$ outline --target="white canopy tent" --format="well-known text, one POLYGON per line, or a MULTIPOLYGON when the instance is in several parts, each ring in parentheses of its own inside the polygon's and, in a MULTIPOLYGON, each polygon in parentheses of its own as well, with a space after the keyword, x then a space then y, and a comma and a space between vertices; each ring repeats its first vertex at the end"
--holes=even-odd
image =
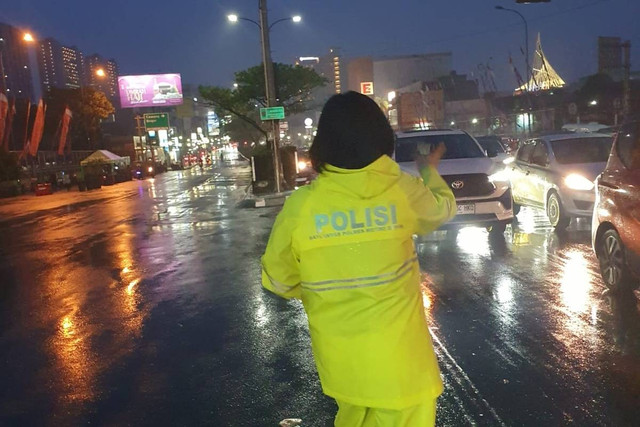
POLYGON ((90 163, 99 161, 106 164, 117 164, 130 165, 130 158, 127 156, 121 157, 109 151, 105 150, 97 150, 86 158, 80 162, 81 166, 85 166, 90 163))

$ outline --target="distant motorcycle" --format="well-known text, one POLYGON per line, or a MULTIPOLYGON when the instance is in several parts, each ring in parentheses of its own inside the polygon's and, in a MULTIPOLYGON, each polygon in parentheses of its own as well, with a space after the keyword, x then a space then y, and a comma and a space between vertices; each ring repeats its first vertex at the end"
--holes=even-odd
POLYGON ((154 177, 155 175, 155 170, 153 166, 149 164, 139 164, 141 163, 137 164, 133 171, 133 178, 141 180, 150 177, 154 177))

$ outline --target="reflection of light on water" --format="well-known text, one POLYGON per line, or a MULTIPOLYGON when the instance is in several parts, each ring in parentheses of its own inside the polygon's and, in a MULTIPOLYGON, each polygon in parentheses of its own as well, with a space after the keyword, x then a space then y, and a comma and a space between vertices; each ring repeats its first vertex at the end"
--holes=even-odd
POLYGON ((257 301, 257 306, 255 311, 255 315, 256 325, 259 327, 264 327, 268 323, 270 319, 269 314, 263 300, 261 296, 258 296, 257 301))
POLYGON ((563 302, 569 310, 575 313, 580 313, 586 311, 589 298, 589 292, 591 288, 591 278, 589 273, 587 260, 585 259, 584 254, 574 249, 566 254, 567 259, 563 267, 561 281, 561 297, 563 302))
POLYGON ((130 282, 126 289, 126 291, 128 295, 132 295, 133 293, 133 288, 139 283, 139 279, 135 279, 130 282))
POLYGON ((512 236, 512 241, 514 246, 522 246, 529 245, 531 242, 530 234, 528 233, 518 232, 514 232, 512 236))
POLYGON ((73 335, 74 333, 73 327, 73 323, 70 318, 71 317, 67 316, 63 318, 61 325, 63 335, 67 338, 73 335))
POLYGON ((461 251, 470 255, 472 255, 469 260, 476 265, 481 256, 490 256, 490 248, 487 233, 484 229, 476 228, 464 228, 459 231, 457 238, 457 244, 461 251))
POLYGON ((52 342, 52 349, 61 369, 60 378, 64 378, 65 386, 64 396, 72 401, 91 399, 94 393, 95 362, 86 338, 90 334, 86 327, 81 327, 87 322, 82 322, 79 318, 77 306, 71 308, 59 321, 58 332, 52 342))
POLYGON ((517 220, 518 218, 518 227, 522 232, 527 233, 533 233, 535 230, 535 213, 534 209, 522 209, 518 215, 517 220))
POLYGON ((511 307, 513 300, 513 294, 512 290, 513 282, 508 278, 500 278, 500 280, 496 289, 495 297, 500 304, 504 307, 511 307))
POLYGON ((155 180, 152 178, 150 179, 149 180, 150 185, 149 190, 150 196, 155 199, 157 197, 156 193, 155 180))
POLYGON ((128 267, 124 267, 122 270, 122 273, 125 274, 129 273, 132 270, 128 267))
POLYGON ((432 317, 433 305, 435 295, 430 287, 433 283, 431 277, 426 273, 422 273, 421 276, 420 291, 421 291, 425 314, 425 315, 429 321, 432 317))

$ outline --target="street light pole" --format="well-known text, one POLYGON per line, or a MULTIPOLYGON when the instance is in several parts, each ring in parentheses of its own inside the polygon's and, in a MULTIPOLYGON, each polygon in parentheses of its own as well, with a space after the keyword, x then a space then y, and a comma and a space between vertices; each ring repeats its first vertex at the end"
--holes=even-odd
MULTIPOLYGON (((269 32, 270 28, 268 22, 267 7, 266 0, 259 0, 260 27, 261 35, 262 55, 265 79, 265 85, 267 106, 272 107, 276 105, 276 96, 274 72, 271 56, 269 32)), ((275 182, 275 187, 276 193, 281 193, 280 170, 279 141, 279 124, 278 120, 272 120, 272 151, 275 182)))
MULTIPOLYGON (((505 8, 501 6, 495 6, 495 9, 514 13, 518 15, 522 20, 524 24, 525 32, 525 64, 526 68, 524 88, 528 98, 530 86, 530 81, 532 77, 531 69, 529 61, 529 44, 528 29, 528 25, 527 21, 523 15, 515 9, 505 8)), ((527 125, 530 135, 531 133, 531 116, 529 112, 527 112, 527 125)), ((529 97, 529 106, 531 107, 531 101, 529 97)))
POLYGON ((1 84, 0 89, 0 93, 4 94, 6 91, 6 83, 4 67, 3 60, 3 54, 4 46, 5 42, 3 38, 0 37, 0 82, 1 84))
POLYGON ((526 76, 525 89, 529 90, 528 89, 530 78, 529 52, 528 24, 525 18, 521 13, 514 9, 506 8, 499 6, 495 6, 496 9, 511 12, 517 14, 522 20, 524 24, 525 32, 525 52, 526 76))
MULTIPOLYGON (((237 22, 240 20, 250 22, 260 28, 261 40, 262 60, 264 69, 265 85, 265 94, 266 106, 271 107, 276 106, 277 103, 274 70, 273 63, 271 58, 270 41, 269 37, 270 31, 276 24, 286 21, 290 21, 297 23, 301 22, 301 17, 298 15, 277 20, 270 25, 268 21, 267 8, 266 0, 258 0, 259 12, 259 22, 233 14, 227 16, 228 20, 233 23, 237 22)), ((271 132, 272 136, 273 162, 275 181, 275 189, 279 194, 281 190, 279 140, 279 120, 272 120, 271 123, 272 128, 271 132)))

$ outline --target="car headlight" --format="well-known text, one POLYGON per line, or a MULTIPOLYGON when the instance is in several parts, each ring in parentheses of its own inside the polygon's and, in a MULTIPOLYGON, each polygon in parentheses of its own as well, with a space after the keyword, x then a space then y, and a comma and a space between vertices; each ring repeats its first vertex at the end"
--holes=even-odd
POLYGON ((307 168, 307 163, 303 161, 299 161, 298 163, 298 167, 299 171, 301 171, 307 168))
POLYGON ((507 169, 503 169, 490 175, 489 176, 488 178, 490 182, 509 182, 510 180, 510 175, 507 169))
POLYGON ((514 162, 516 157, 510 156, 503 160, 503 164, 508 165, 514 162))
POLYGON ((574 190, 578 190, 589 191, 594 188, 594 183, 583 176, 579 174, 573 173, 564 178, 564 182, 567 187, 574 190))

